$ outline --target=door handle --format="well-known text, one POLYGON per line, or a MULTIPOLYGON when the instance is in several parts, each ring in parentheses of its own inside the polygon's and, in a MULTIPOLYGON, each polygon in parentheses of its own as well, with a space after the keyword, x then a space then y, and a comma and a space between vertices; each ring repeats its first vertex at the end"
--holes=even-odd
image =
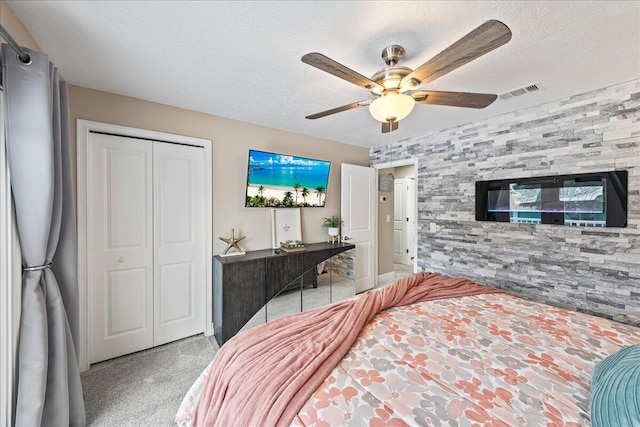
POLYGON ((124 256, 120 256, 122 257, 119 257, 118 261, 119 263, 123 263, 125 261, 125 257, 124 256))
POLYGON ((353 240, 349 237, 347 236, 344 236, 343 239, 344 241, 353 240))

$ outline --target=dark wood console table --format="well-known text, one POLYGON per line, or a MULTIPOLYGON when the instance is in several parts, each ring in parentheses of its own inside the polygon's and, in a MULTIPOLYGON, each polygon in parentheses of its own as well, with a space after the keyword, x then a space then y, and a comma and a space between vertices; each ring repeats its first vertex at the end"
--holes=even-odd
POLYGON ((353 244, 312 243, 306 245, 306 251, 289 253, 282 251, 278 254, 272 249, 250 251, 243 255, 228 257, 221 257, 217 255, 213 257, 213 312, 214 334, 218 344, 222 345, 234 335, 270 300, 293 282, 322 262, 342 252, 355 248, 353 244))

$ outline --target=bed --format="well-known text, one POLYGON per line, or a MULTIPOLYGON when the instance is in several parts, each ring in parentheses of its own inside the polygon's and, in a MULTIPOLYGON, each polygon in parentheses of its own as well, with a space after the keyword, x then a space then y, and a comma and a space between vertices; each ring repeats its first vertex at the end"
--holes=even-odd
POLYGON ((366 425, 484 426, 590 426, 589 404, 592 370, 599 361, 625 347, 640 344, 640 329, 593 316, 561 309, 524 299, 462 279, 456 279, 432 273, 419 273, 388 287, 358 296, 354 299, 265 324, 237 336, 225 344, 185 397, 176 417, 177 425, 283 425, 306 426, 366 425), (311 338, 302 337, 308 329, 311 338))

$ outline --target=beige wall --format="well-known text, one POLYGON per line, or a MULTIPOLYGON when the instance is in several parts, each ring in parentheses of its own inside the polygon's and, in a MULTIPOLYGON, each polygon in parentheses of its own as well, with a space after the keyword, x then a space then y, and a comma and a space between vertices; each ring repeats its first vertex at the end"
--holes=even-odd
POLYGON ((270 247, 271 232, 270 225, 270 208, 244 208, 247 158, 249 148, 328 160, 332 162, 325 208, 302 208, 303 241, 312 242, 325 241, 327 231, 320 226, 322 217, 340 213, 340 163, 347 163, 369 166, 368 149, 259 126, 133 98, 70 85, 69 89, 70 107, 70 116, 72 120, 72 138, 75 154, 75 119, 82 119, 195 137, 213 140, 213 224, 214 254, 220 253, 227 245, 217 237, 228 237, 233 227, 237 235, 247 235, 246 239, 240 243, 244 250, 254 250, 270 247))
POLYGON ((34 50, 41 51, 19 19, 15 15, 4 0, 0 0, 0 23, 18 43, 22 46, 34 50))
POLYGON ((414 172, 415 166, 413 165, 408 165, 404 166, 396 167, 394 171, 394 175, 395 179, 405 178, 409 176, 415 177, 415 170, 414 172))
MULTIPOLYGON (((383 191, 378 191, 378 275, 386 274, 394 271, 393 254, 393 224, 394 191, 387 192, 383 191), (387 215, 390 215, 390 221, 387 223, 387 215), (381 201, 381 197, 385 197, 386 201, 381 201)), ((377 170, 379 175, 386 175, 394 173, 394 168, 377 170)))

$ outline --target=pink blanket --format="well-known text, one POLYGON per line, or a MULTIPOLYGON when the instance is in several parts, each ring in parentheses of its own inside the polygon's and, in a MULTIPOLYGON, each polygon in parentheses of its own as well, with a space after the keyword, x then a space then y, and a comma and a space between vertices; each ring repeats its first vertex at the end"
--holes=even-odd
POLYGON ((193 426, 262 426, 289 425, 296 414, 315 390, 347 352, 365 324, 381 311, 390 307, 410 304, 415 302, 486 293, 502 292, 497 289, 484 287, 466 279, 453 278, 433 273, 419 273, 389 286, 362 294, 355 298, 313 310, 285 317, 251 329, 229 340, 216 354, 212 368, 206 379, 193 419, 193 426))

